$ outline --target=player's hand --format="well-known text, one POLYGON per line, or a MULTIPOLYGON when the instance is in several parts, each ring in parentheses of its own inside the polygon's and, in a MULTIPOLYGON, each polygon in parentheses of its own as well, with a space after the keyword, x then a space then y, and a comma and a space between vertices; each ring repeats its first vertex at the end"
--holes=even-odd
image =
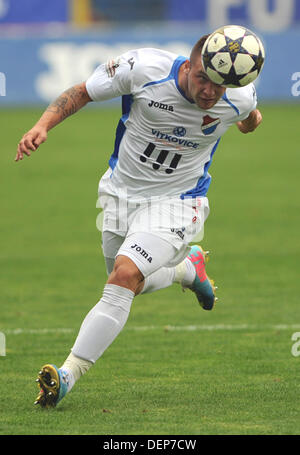
POLYGON ((22 160, 24 155, 30 156, 31 155, 30 151, 36 151, 40 144, 46 141, 47 137, 47 128, 39 126, 35 126, 25 134, 22 138, 18 145, 17 152, 15 159, 15 161, 22 160))
POLYGON ((240 131, 245 134, 251 132, 252 132, 259 126, 262 121, 262 116, 259 110, 255 108, 249 115, 245 120, 237 122, 237 126, 240 131))

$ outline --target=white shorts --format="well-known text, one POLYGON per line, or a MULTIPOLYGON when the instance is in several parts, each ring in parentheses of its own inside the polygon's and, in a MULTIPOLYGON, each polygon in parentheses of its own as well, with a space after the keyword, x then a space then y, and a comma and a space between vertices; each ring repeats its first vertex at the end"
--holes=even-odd
POLYGON ((97 220, 97 228, 102 231, 102 245, 108 273, 112 270, 114 259, 120 254, 128 256, 137 266, 145 278, 161 267, 172 267, 178 264, 189 254, 190 248, 189 243, 199 242, 203 239, 204 231, 204 223, 209 213, 209 203, 206 197, 189 198, 183 199, 179 197, 165 198, 155 198, 138 202, 132 202, 112 194, 100 193, 99 201, 103 210, 97 220))

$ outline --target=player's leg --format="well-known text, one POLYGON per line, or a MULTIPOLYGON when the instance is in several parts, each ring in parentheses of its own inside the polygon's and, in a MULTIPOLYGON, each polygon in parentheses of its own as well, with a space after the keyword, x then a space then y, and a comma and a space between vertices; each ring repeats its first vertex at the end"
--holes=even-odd
MULTIPOLYGON (((45 407, 53 407, 72 389, 76 381, 89 370, 96 361, 110 345, 122 330, 128 318, 132 301, 135 295, 142 293, 149 293, 169 286, 176 282, 193 290, 196 282, 202 280, 200 291, 200 302, 204 309, 211 309, 211 301, 210 288, 205 286, 202 279, 208 280, 205 273, 204 260, 202 260, 202 250, 197 247, 193 247, 188 257, 177 266, 173 267, 161 267, 145 278, 134 262, 125 255, 119 255, 114 262, 113 270, 110 274, 101 299, 85 317, 74 345, 71 352, 60 369, 51 364, 43 365, 38 377, 40 392, 35 403, 45 407), (196 268, 191 258, 199 258, 200 265, 196 268)), ((106 262, 108 270, 112 262, 109 257, 106 262)), ((136 242, 133 238, 133 244, 143 244, 139 238, 136 242)))
MULTIPOLYGON (((191 288, 196 278, 196 269, 193 262, 194 255, 189 254, 188 256, 181 261, 178 265, 171 267, 163 267, 149 276, 139 283, 135 294, 144 294, 153 292, 170 286, 174 283, 178 283, 184 288, 191 288)), ((102 247, 106 265, 107 274, 109 275, 113 269, 116 255, 125 238, 113 232, 105 231, 102 234, 102 247)), ((205 257, 204 265, 207 261, 207 252, 203 253, 205 257)), ((201 275, 206 272, 201 271, 201 275)), ((199 275, 199 267, 197 268, 199 275)))
MULTIPOLYGON (((183 287, 188 287, 193 283, 196 273, 195 268, 191 261, 187 258, 175 267, 163 267, 140 282, 135 293, 140 294, 150 293, 170 286, 174 283, 178 283, 183 287)), ((102 248, 106 266, 108 276, 113 270, 116 255, 125 238, 113 232, 107 231, 102 232, 102 248)))
MULTIPOLYGON (((63 397, 67 392, 71 390, 76 381, 84 374, 86 373, 93 364, 93 362, 77 356, 71 352, 59 369, 55 365, 49 364, 43 366, 39 373, 37 381, 39 384, 40 392, 34 404, 39 404, 44 407, 48 407, 55 406, 63 397)), ((125 238, 111 231, 104 231, 102 234, 102 246, 105 262, 107 274, 108 275, 112 272, 114 265, 116 255, 125 238)), ((90 318, 93 318, 93 311, 91 311, 85 318, 81 326, 80 331, 83 331, 90 318)))
POLYGON ((193 245, 190 252, 186 258, 175 267, 165 267, 155 272, 144 280, 140 285, 138 289, 138 294, 144 294, 153 292, 167 287, 175 283, 177 283, 181 285, 183 289, 187 288, 195 292, 199 302, 203 309, 212 310, 214 302, 218 299, 214 295, 217 288, 214 284, 214 281, 207 276, 206 271, 206 263, 208 260, 208 252, 206 252, 198 245, 193 245))
MULTIPOLYGON (((46 365, 41 371, 38 379, 40 383, 41 391, 36 402, 44 406, 55 406, 72 387, 77 379, 89 369, 122 330, 127 320, 132 301, 143 278, 147 278, 159 269, 164 270, 166 265, 177 264, 189 253, 190 249, 185 243, 176 247, 169 241, 164 240, 157 235, 152 235, 148 232, 144 235, 133 232, 126 239, 119 251, 120 258, 116 261, 112 272, 104 289, 102 299, 89 313, 84 320, 70 355, 61 370, 52 365, 46 365)), ((199 289, 194 288, 199 301, 199 289)), ((169 235, 170 228, 166 227, 166 231, 169 235)), ((174 279, 174 275, 170 280, 174 279)))
MULTIPOLYGON (((143 273, 144 279, 141 279, 135 289, 135 294, 148 293, 171 286, 175 282, 179 283, 182 287, 190 289, 195 293, 199 303, 203 309, 208 310, 212 309, 216 299, 214 282, 207 276, 205 267, 208 259, 207 254, 200 246, 196 245, 191 247, 183 245, 178 250, 169 242, 157 236, 146 232, 148 233, 136 233, 126 239, 119 250, 118 254, 130 257, 133 261, 143 273), (149 267, 142 263, 140 259, 146 260, 146 264, 150 262, 149 267), (165 255, 168 250, 171 252, 170 256, 165 255), (173 266, 164 266, 162 265, 177 264, 173 266)), ((121 285, 127 287, 130 283, 124 269, 124 281, 121 285)), ((111 283, 115 283, 113 274, 108 278, 111 283)), ((120 269, 115 266, 114 271, 120 269)))
POLYGON ((77 380, 90 369, 90 368, 108 347, 122 330, 127 320, 129 314, 132 301, 135 295, 135 290, 138 284, 143 278, 139 270, 131 260, 125 257, 121 257, 116 260, 114 269, 112 273, 112 280, 105 285, 102 297, 98 303, 91 309, 84 319, 73 347, 70 354, 65 361, 61 368, 57 368, 55 365, 49 364, 43 366, 39 374, 37 381, 39 382, 40 392, 35 402, 43 407, 54 407, 72 388, 77 380))
POLYGON ((180 284, 183 288, 191 286, 195 279, 196 275, 196 270, 194 266, 187 256, 182 262, 176 266, 170 267, 163 267, 152 274, 142 281, 139 285, 137 289, 136 294, 146 294, 150 293, 166 288, 170 286, 174 283, 180 284))
POLYGON ((150 293, 166 288, 170 286, 174 283, 180 284, 183 288, 187 287, 191 285, 195 279, 196 274, 196 270, 191 261, 187 257, 181 262, 177 266, 171 267, 164 267, 155 272, 148 277, 139 285, 137 294, 146 294, 150 293))
POLYGON ((132 301, 137 291, 139 285, 143 279, 162 267, 166 263, 173 258, 176 253, 176 249, 166 241, 150 234, 137 233, 126 238, 119 250, 113 269, 104 288, 103 296, 99 303, 93 308, 84 320, 77 338, 71 352, 80 358, 88 360, 94 363, 100 356, 122 329, 127 321, 132 301))
POLYGON ((72 388, 76 381, 83 374, 93 365, 119 334, 127 321, 133 299, 135 295, 139 284, 144 278, 163 266, 173 258, 177 250, 167 242, 156 237, 148 235, 143 239, 133 234, 130 238, 125 240, 120 250, 112 271, 105 286, 101 300, 92 308, 85 318, 82 324, 71 353, 60 369, 51 364, 45 365, 40 372, 38 379, 41 390, 36 402, 44 407, 55 406, 72 388), (153 237, 156 243, 151 256, 146 253, 153 247, 153 237), (142 246, 134 248, 137 244, 142 246))
MULTIPOLYGON (((192 262, 188 256, 181 263, 173 267, 163 267, 140 282, 136 291, 136 295, 150 293, 170 286, 174 283, 179 283, 183 288, 192 286, 196 276, 196 270, 192 262)), ((108 231, 104 231, 102 235, 102 243, 103 253, 105 261, 108 276, 113 270, 116 255, 124 240, 124 237, 108 231)))

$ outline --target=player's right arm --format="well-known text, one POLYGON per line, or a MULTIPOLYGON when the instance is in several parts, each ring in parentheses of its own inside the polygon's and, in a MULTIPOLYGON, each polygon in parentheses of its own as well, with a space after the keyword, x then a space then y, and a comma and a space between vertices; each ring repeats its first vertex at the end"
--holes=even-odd
POLYGON ((92 101, 87 91, 85 82, 74 86, 62 93, 55 101, 51 103, 36 124, 26 133, 24 135, 18 145, 15 161, 22 160, 24 154, 30 157, 30 151, 35 151, 40 145, 42 143, 46 141, 48 131, 60 123, 66 118, 73 114, 83 107, 89 102, 92 101))

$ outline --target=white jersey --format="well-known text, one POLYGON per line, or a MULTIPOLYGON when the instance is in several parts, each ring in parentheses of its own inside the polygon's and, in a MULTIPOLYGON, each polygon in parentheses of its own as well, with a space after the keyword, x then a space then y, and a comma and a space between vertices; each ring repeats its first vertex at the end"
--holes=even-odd
POLYGON ((107 63, 99 66, 86 82, 87 91, 92 100, 101 101, 122 96, 122 117, 116 130, 115 148, 110 160, 109 191, 115 194, 125 193, 128 199, 136 200, 143 198, 178 196, 182 199, 189 197, 205 196, 211 180, 208 170, 221 137, 231 125, 248 117, 249 113, 256 107, 256 92, 252 83, 242 88, 227 89, 223 97, 209 110, 203 110, 187 98, 178 84, 178 74, 180 66, 187 58, 168 52, 151 48, 145 48, 130 51, 107 63))

